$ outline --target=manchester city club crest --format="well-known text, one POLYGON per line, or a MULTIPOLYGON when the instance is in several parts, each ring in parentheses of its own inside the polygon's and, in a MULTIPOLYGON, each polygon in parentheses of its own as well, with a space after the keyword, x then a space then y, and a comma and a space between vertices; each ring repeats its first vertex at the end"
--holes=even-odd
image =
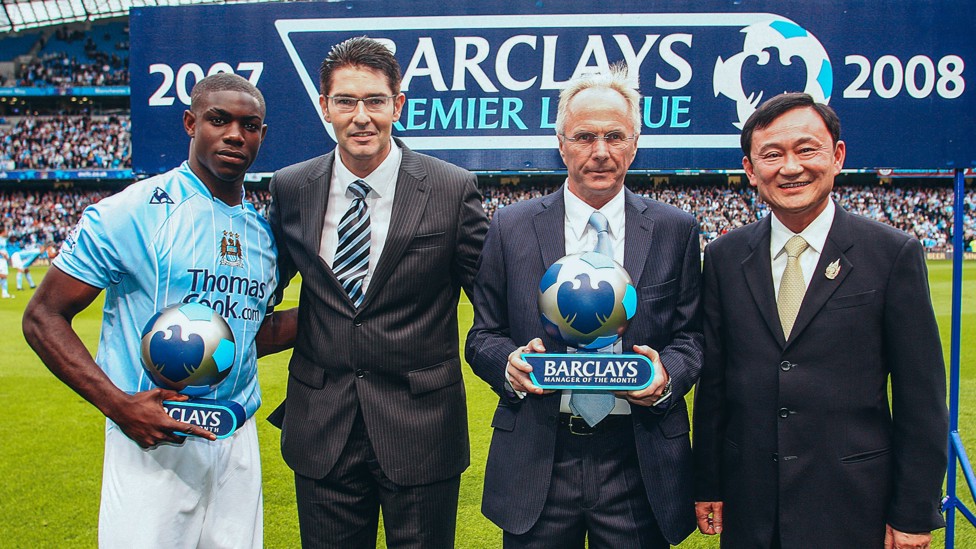
POLYGON ((220 242, 220 265, 235 267, 244 267, 244 254, 239 237, 239 233, 231 231, 223 231, 223 235, 220 242))

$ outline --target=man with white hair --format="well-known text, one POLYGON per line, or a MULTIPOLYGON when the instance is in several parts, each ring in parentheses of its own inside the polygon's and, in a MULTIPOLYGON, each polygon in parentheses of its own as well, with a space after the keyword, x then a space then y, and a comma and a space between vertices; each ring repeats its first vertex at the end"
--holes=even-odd
POLYGON ((466 343, 466 359, 499 396, 485 478, 483 513, 504 530, 504 547, 601 548, 666 548, 683 540, 694 528, 688 412, 683 398, 696 381, 703 360, 699 311, 700 263, 698 225, 691 215, 659 202, 637 196, 623 186, 627 171, 636 155, 640 126, 639 96, 624 67, 614 67, 609 74, 587 75, 573 81, 561 92, 556 125, 560 153, 569 171, 565 185, 554 193, 498 210, 490 227, 474 286, 475 320, 466 343), (539 281, 548 268, 564 255, 593 250, 610 255, 629 272, 638 293, 638 308, 622 339, 601 352, 638 352, 654 362, 653 384, 642 390, 608 393, 599 414, 580 405, 572 392, 544 390, 530 382, 531 368, 521 354, 570 351, 543 331, 538 304, 539 281))

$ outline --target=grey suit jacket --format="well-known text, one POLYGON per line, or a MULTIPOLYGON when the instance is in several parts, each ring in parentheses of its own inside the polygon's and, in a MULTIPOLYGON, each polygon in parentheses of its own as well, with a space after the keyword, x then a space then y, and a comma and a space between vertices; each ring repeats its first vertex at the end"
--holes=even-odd
POLYGON ((474 175, 456 166, 410 150, 397 140, 403 152, 387 241, 360 308, 356 309, 319 253, 335 152, 280 170, 272 177, 270 221, 279 247, 280 280, 286 283, 297 273, 302 274, 298 335, 289 369, 286 405, 272 415, 282 428, 281 444, 283 459, 296 472, 309 478, 323 478, 335 465, 359 409, 381 469, 393 482, 403 485, 426 484, 458 475, 470 464, 465 397, 458 346, 457 307, 460 290, 470 291, 487 226, 474 175))
MULTIPOLYGON (((559 409, 559 392, 544 396, 528 395, 523 401, 504 391, 507 355, 536 336, 541 337, 548 351, 564 351, 542 330, 537 299, 539 282, 546 269, 565 254, 564 227, 565 208, 562 188, 552 194, 498 210, 491 225, 477 275, 474 296, 475 320, 466 342, 466 358, 476 372, 501 396, 492 424, 494 431, 486 469, 483 503, 483 514, 506 531, 521 535, 530 529, 541 513, 548 489, 553 465, 559 409)), ((635 344, 646 344, 660 352, 662 362, 672 378, 673 394, 664 412, 633 405, 632 421, 644 485, 657 522, 668 541, 676 545, 694 529, 691 455, 688 411, 683 398, 697 380, 702 360, 702 338, 699 312, 700 270, 699 231, 693 217, 672 207, 625 192, 625 267, 638 290, 639 306, 622 340, 625 351, 635 344)))
POLYGON ((924 254, 918 240, 888 226, 847 213, 839 206, 789 340, 784 339, 776 308, 770 262, 770 218, 739 228, 707 245, 704 262, 705 364, 696 397, 694 426, 697 501, 724 501, 723 547, 759 547, 768 542, 778 521, 783 547, 881 548, 886 522, 905 532, 929 531, 944 525, 938 506, 946 463, 947 423, 945 372, 939 334, 930 298, 924 254))

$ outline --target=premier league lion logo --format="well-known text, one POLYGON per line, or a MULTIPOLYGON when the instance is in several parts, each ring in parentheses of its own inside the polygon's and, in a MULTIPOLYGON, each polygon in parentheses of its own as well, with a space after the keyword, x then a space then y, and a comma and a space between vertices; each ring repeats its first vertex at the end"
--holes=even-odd
POLYGON ((567 255, 556 262, 548 269, 540 281, 539 302, 541 320, 546 333, 567 345, 581 349, 595 350, 614 343, 623 333, 636 311, 637 300, 636 291, 628 274, 624 268, 605 255, 593 251, 579 254, 567 255))
POLYGON ((805 66, 806 76, 803 92, 809 94, 818 103, 828 103, 832 93, 833 83, 832 67, 826 51, 817 38, 795 23, 784 19, 751 24, 740 31, 745 34, 743 50, 725 60, 719 57, 716 62, 713 77, 714 94, 724 96, 735 102, 739 120, 734 124, 739 130, 763 99, 763 92, 746 92, 742 82, 743 64, 750 58, 755 58, 754 63, 763 66, 771 61, 770 49, 779 49, 779 62, 783 65, 791 65, 794 58, 799 58, 805 66))

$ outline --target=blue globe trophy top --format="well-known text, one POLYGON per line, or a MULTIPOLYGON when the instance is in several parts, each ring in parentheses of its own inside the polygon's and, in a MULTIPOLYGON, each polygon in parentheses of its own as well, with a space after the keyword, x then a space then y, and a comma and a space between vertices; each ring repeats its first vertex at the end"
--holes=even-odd
POLYGON ((545 332, 564 344, 578 349, 595 350, 614 344, 623 334, 636 311, 637 300, 636 291, 626 270, 606 255, 594 252, 566 255, 554 263, 546 272, 540 281, 539 298, 540 315, 545 332))
POLYGON ((524 354, 523 358, 534 368, 530 376, 534 384, 544 389, 603 390, 638 390, 647 387, 653 379, 653 366, 647 358, 636 354, 607 354, 596 352, 612 345, 621 338, 637 310, 637 294, 629 275, 623 267, 604 254, 593 252, 566 255, 551 265, 541 279, 539 289, 539 312, 544 331, 559 342, 576 349, 577 353, 524 354))
MULTIPOLYGON (((156 385, 191 396, 206 395, 229 374, 236 358, 236 346, 233 332, 224 319, 212 309, 200 303, 179 303, 167 307, 155 314, 147 323, 142 333, 141 350, 143 367, 156 385)), ((241 405, 232 401, 195 398, 185 401, 163 401, 163 407, 167 414, 179 421, 199 426, 223 438, 233 433, 245 421, 245 412, 241 405)))

